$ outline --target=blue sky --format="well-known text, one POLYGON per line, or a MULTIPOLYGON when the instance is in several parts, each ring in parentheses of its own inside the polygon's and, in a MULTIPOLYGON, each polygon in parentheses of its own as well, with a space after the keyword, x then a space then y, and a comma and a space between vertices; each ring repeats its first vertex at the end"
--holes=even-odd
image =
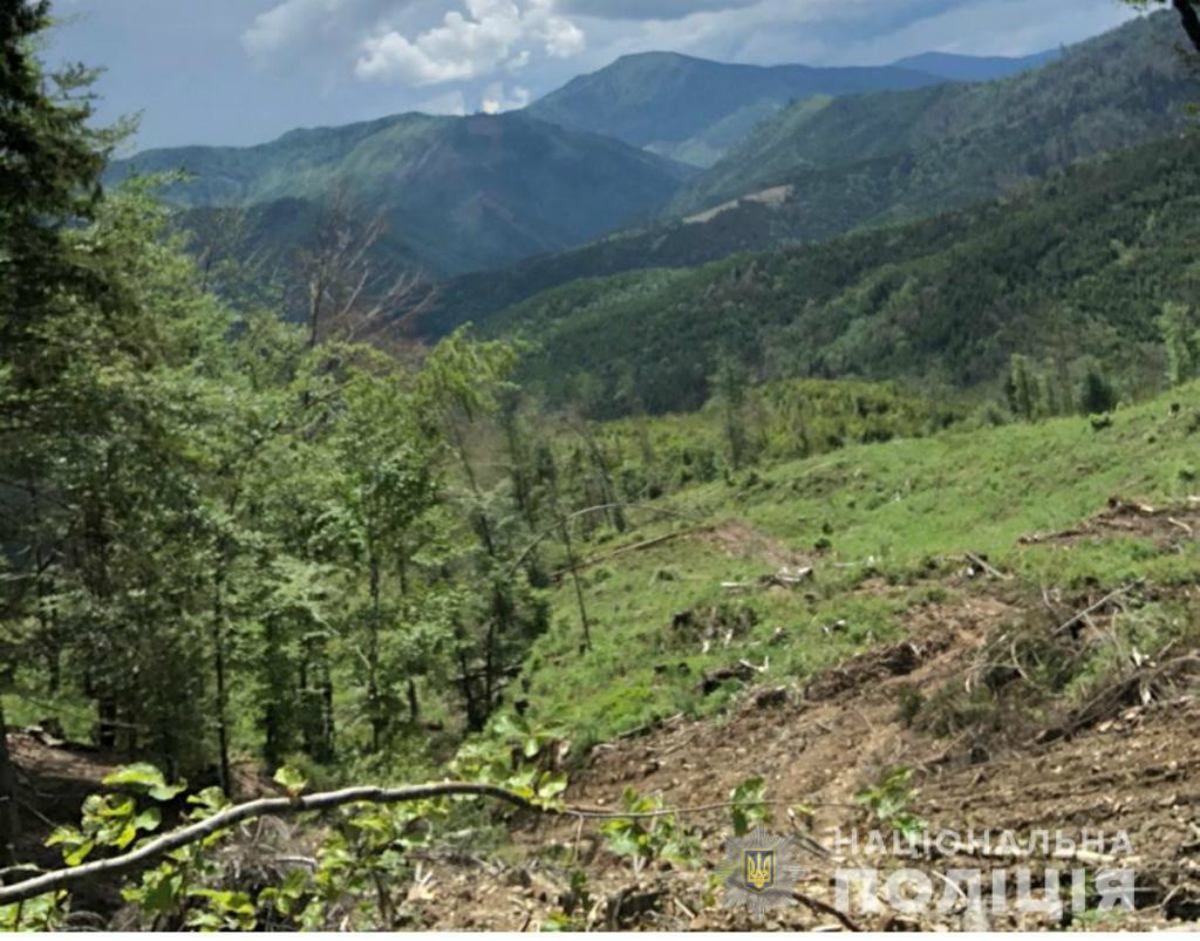
POLYGON ((409 110, 461 113, 516 108, 579 74, 604 66, 622 54, 664 49, 723 60, 763 64, 878 64, 927 50, 994 55, 1020 55, 1070 43, 1110 29, 1132 14, 1117 0, 546 0, 57 0, 55 11, 63 20, 50 41, 48 59, 79 61, 107 68, 99 86, 105 118, 141 112, 138 148, 192 144, 246 144, 267 141, 294 127, 348 123, 409 110))

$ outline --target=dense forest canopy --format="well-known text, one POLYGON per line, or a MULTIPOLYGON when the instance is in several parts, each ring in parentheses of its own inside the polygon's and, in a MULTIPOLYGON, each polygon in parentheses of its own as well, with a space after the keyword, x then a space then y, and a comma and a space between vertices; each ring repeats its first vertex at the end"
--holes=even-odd
POLYGON ((713 378, 722 356, 734 356, 751 375, 761 379, 854 377, 904 380, 924 388, 997 391, 1015 353, 1051 366, 1065 404, 1079 371, 1098 360, 1130 397, 1154 393, 1167 378, 1158 320, 1167 301, 1189 309, 1196 286, 1189 256, 1196 216, 1196 138, 1190 133, 1086 165, 1006 200, 900 227, 884 228, 790 251, 741 256, 690 270, 652 271, 573 283, 535 297, 486 323, 497 334, 521 332, 542 350, 526 360, 524 375, 556 403, 589 396, 603 415, 686 410, 699 406, 714 393, 713 378))

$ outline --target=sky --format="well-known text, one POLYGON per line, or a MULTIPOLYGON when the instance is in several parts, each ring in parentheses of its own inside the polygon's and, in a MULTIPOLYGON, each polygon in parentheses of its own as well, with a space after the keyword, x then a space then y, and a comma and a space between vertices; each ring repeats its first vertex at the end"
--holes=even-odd
POLYGON ((194 144, 245 145, 268 141, 293 128, 345 124, 407 111, 460 114, 516 109, 580 74, 602 68, 623 54, 666 49, 722 61, 758 64, 877 65, 929 50, 984 55, 1022 55, 1076 42, 1116 26, 1133 14, 1120 0, 594 0, 57 0, 54 9, 60 19, 45 54, 52 64, 77 61, 106 69, 98 85, 101 120, 140 113, 140 132, 128 150, 194 144))

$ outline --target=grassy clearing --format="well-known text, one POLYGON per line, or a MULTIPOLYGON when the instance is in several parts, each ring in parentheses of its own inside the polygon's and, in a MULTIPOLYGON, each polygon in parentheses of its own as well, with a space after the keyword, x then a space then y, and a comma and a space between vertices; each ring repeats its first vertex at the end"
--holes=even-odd
MULTIPOLYGON (((683 490, 665 504, 687 513, 688 523, 631 512, 637 528, 616 538, 611 532, 577 548, 586 558, 705 522, 719 531, 754 536, 738 546, 703 536, 682 537, 589 566, 582 577, 593 642, 592 652, 581 655, 581 629, 573 586, 568 578, 551 593, 552 628, 535 643, 523 680, 512 688, 512 697, 526 699, 537 722, 565 727, 578 745, 602 741, 678 713, 709 715, 723 711, 741 685, 733 681, 706 695, 700 687, 706 672, 744 660, 766 670, 756 683, 800 684, 813 673, 875 644, 904 636, 907 611, 929 602, 953 602, 970 587, 953 587, 963 552, 980 553, 1017 577, 1011 587, 1036 599, 1044 587, 1068 591, 1117 587, 1140 577, 1162 587, 1195 584, 1200 573, 1200 539, 1164 548, 1150 539, 1119 535, 1062 544, 1019 545, 1021 535, 1060 530, 1098 513, 1111 495, 1163 504, 1200 492, 1200 383, 1115 414, 1112 426, 1098 430, 1082 417, 854 446, 805 460, 775 463, 683 490), (799 589, 731 593, 721 583, 750 581, 777 570, 779 552, 807 559, 817 569, 814 580, 799 589), (683 630, 672 627, 677 614, 692 611, 702 626, 683 630), (724 638, 730 624, 738 625, 727 645, 724 638)), ((27 695, 9 695, 4 702, 13 724, 33 723, 52 711, 61 717, 71 738, 87 739, 93 716, 88 703, 59 701, 47 711, 31 676, 27 695)), ((422 700, 438 707, 435 689, 422 700)))
MULTIPOLYGON (((850 447, 838 453, 744 472, 732 484, 717 482, 685 490, 674 503, 718 525, 733 520, 812 560, 818 573, 810 588, 731 595, 720 583, 752 579, 776 568, 765 558, 731 556, 721 546, 695 538, 682 538, 608 561, 585 574, 585 596, 596 640, 591 654, 579 653, 579 617, 569 582, 554 593, 554 628, 538 642, 531 658, 525 694, 538 718, 570 727, 578 741, 599 741, 679 712, 707 715, 729 703, 732 687, 704 696, 698 688, 703 671, 743 659, 760 666, 770 658, 764 681, 795 681, 872 643, 902 634, 904 613, 914 605, 953 596, 941 580, 968 550, 1017 575, 1016 586, 1030 589, 1118 586, 1137 577, 1170 585, 1192 584, 1200 573, 1200 546, 1193 540, 1165 549, 1151 540, 1125 536, 1091 539, 1072 545, 1019 545, 1020 536, 1060 530, 1102 511, 1110 496, 1167 504, 1200 491, 1200 384, 1192 384, 1159 399, 1117 412, 1110 427, 1097 429, 1084 417, 949 433, 935 437, 850 447), (671 626, 676 614, 725 604, 752 610, 754 624, 725 646, 681 634, 671 626), (822 629, 841 620, 846 626, 831 633, 822 629)), ((670 531, 666 525, 646 525, 629 542, 670 531)))

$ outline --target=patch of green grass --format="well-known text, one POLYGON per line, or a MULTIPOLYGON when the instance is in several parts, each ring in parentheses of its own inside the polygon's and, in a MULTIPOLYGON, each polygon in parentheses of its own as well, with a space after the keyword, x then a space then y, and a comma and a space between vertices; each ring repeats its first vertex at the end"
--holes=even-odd
MULTIPOLYGON (((720 542, 686 536, 608 560, 585 576, 585 594, 594 645, 591 653, 579 653, 580 627, 573 586, 566 582, 552 593, 553 628, 536 643, 527 668, 530 706, 540 719, 574 728, 577 742, 599 742, 679 712, 702 716, 724 708, 737 690, 733 683, 706 697, 699 689, 704 672, 744 660, 759 666, 770 663, 760 682, 795 682, 872 644, 893 640, 902 634, 906 612, 915 605, 954 600, 948 580, 966 552, 982 553, 1034 594, 1042 588, 1116 587, 1139 578, 1163 585, 1185 585, 1200 580, 1200 545, 1188 541, 1169 549, 1130 535, 1085 540, 1066 547, 1057 544, 1019 545, 1020 536, 1062 530, 1103 510, 1110 495, 1159 503, 1179 501, 1192 493, 1193 482, 1179 470, 1193 465, 1200 438, 1200 384, 1191 384, 1154 401, 1116 412, 1112 426, 1098 431, 1083 417, 942 434, 934 437, 850 447, 834 454, 758 467, 752 489, 717 481, 690 487, 671 502, 715 526, 736 521, 815 561, 816 579, 794 591, 723 591, 722 582, 750 582, 776 568, 767 558, 730 556, 720 542), (720 635, 703 639, 672 628, 677 613, 738 605, 753 612, 753 625, 726 644, 720 635)), ((639 527, 638 540, 666 534, 673 524, 651 522, 639 527)))

